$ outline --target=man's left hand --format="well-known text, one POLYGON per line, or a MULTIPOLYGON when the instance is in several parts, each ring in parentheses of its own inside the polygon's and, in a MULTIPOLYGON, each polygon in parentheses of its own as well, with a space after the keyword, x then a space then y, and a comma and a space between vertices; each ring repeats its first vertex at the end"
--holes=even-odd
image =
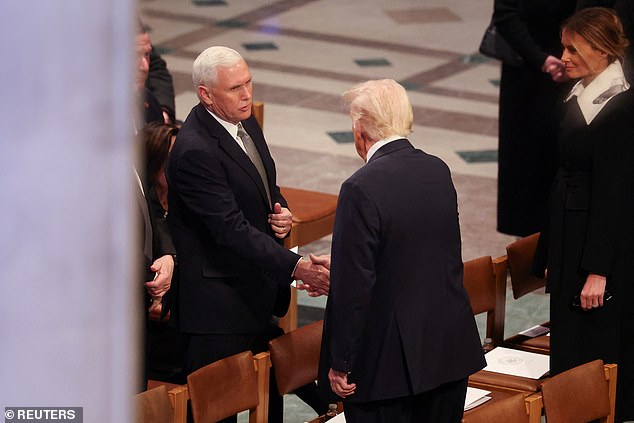
POLYGON ((153 281, 146 282, 145 285, 149 293, 153 297, 159 297, 169 290, 174 269, 174 258, 170 255, 164 255, 153 262, 149 269, 157 273, 153 281))
POLYGON ((331 390, 339 396, 343 398, 353 394, 356 388, 356 383, 349 384, 347 380, 347 373, 337 371, 331 368, 328 375, 330 382, 331 390))
POLYGON ((275 203, 273 207, 273 213, 269 214, 268 222, 275 234, 275 236, 281 239, 286 237, 290 231, 292 227, 292 214, 289 209, 281 206, 280 203, 275 203))

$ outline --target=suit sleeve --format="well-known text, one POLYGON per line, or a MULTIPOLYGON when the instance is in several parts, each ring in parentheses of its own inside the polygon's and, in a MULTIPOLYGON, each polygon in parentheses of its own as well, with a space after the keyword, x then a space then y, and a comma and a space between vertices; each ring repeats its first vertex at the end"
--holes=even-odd
POLYGON ((167 112, 173 121, 175 118, 175 108, 173 79, 168 69, 165 61, 155 49, 153 45, 150 55, 149 73, 146 82, 146 86, 154 95, 160 104, 162 110, 167 112))
POLYGON ((177 167, 175 182, 179 195, 188 208, 201 219, 214 241, 219 245, 232 251, 249 263, 261 270, 267 272, 281 283, 290 283, 292 272, 300 256, 288 250, 279 244, 270 236, 252 226, 246 219, 238 205, 227 180, 227 176, 221 163, 207 151, 191 150, 186 152, 180 157, 177 167))
POLYGON ((329 302, 332 302, 330 314, 332 321, 330 325, 332 329, 330 342, 332 368, 338 371, 349 372, 353 370, 356 357, 361 345, 376 277, 376 259, 380 241, 380 216, 375 204, 363 189, 356 185, 345 182, 340 192, 332 244, 331 283, 329 302))
POLYGON ((540 69, 546 59, 548 54, 540 49, 529 32, 519 0, 495 0, 493 19, 497 29, 504 38, 522 58, 528 62, 533 68, 540 69))

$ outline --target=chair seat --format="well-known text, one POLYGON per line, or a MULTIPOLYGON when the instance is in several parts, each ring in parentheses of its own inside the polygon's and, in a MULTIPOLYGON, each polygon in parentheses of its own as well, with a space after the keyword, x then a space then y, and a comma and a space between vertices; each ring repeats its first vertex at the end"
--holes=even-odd
POLYGON ((522 335, 516 335, 509 338, 504 341, 505 345, 510 347, 516 349, 529 352, 533 352, 545 354, 549 354, 550 350, 550 336, 544 335, 536 337, 529 337, 522 335))
POLYGON ((524 392, 537 392, 541 385, 542 380, 537 380, 523 377, 508 375, 500 373, 482 370, 477 372, 469 377, 469 385, 475 387, 489 390, 494 389, 509 393, 524 392))

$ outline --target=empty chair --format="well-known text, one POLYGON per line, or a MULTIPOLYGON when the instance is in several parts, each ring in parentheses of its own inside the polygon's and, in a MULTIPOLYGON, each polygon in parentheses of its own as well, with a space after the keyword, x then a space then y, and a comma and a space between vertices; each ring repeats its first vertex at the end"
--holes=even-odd
POLYGON ((528 397, 524 394, 519 394, 497 401, 491 400, 466 413, 462 421, 464 423, 538 423, 541 419, 541 398, 538 394, 528 397))
MULTIPOLYGON (((486 337, 492 338, 494 346, 500 346, 503 341, 506 288, 506 257, 502 257, 492 260, 490 256, 485 256, 468 261, 464 263, 464 277, 463 282, 470 299, 474 315, 487 312, 487 322, 486 337)), ((500 390, 508 393, 537 392, 539 384, 537 380, 481 370, 469 377, 469 386, 490 390, 500 390)))
MULTIPOLYGON (((188 385, 192 415, 195 423, 209 423, 218 421, 249 409, 249 423, 266 423, 268 410, 268 376, 259 382, 253 355, 249 350, 215 362, 195 371, 188 376, 188 385)), ((265 356, 268 362, 268 353, 261 353, 260 357, 265 356)))
POLYGON ((162 385, 157 387, 140 393, 135 395, 136 419, 137 423, 174 423, 174 416, 172 407, 166 387, 162 385))
POLYGON ((552 377, 542 383, 541 387, 545 412, 548 423, 582 423, 598 419, 602 422, 614 422, 614 415, 616 384, 616 365, 611 364, 604 366, 602 360, 596 360, 589 363, 584 364, 552 377))
POLYGON ((269 342, 269 351, 279 393, 283 395, 292 392, 298 388, 316 380, 318 371, 323 325, 323 320, 321 320, 294 330, 269 342))
MULTIPOLYGON (((539 232, 532 235, 518 240, 508 245, 507 250, 508 265, 513 295, 514 299, 518 299, 525 295, 538 289, 544 288, 546 283, 545 278, 535 277, 531 271, 535 252, 539 238, 539 232)), ((536 337, 529 337, 517 334, 503 341, 507 346, 527 351, 549 354, 550 350, 550 337, 544 334, 536 337)), ((550 323, 546 322, 541 325, 548 327, 550 323)))
POLYGON ((469 297, 474 315, 486 312, 487 316, 486 337, 491 338, 495 346, 501 345, 504 333, 505 292, 506 276, 506 265, 503 259, 497 260, 494 262, 490 256, 484 256, 464 262, 464 270, 463 283, 469 297))

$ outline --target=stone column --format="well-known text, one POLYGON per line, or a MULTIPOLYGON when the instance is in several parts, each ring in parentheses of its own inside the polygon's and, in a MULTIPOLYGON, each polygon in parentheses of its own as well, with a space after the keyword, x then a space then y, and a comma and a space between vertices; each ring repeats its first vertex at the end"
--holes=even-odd
POLYGON ((133 41, 135 10, 134 0, 67 0, 45 1, 1 0, 0 44, 2 93, 0 97, 0 327, 0 408, 19 406, 40 407, 83 406, 84 422, 131 422, 131 402, 138 377, 139 323, 134 271, 136 223, 131 169, 134 155, 132 131, 133 41))

